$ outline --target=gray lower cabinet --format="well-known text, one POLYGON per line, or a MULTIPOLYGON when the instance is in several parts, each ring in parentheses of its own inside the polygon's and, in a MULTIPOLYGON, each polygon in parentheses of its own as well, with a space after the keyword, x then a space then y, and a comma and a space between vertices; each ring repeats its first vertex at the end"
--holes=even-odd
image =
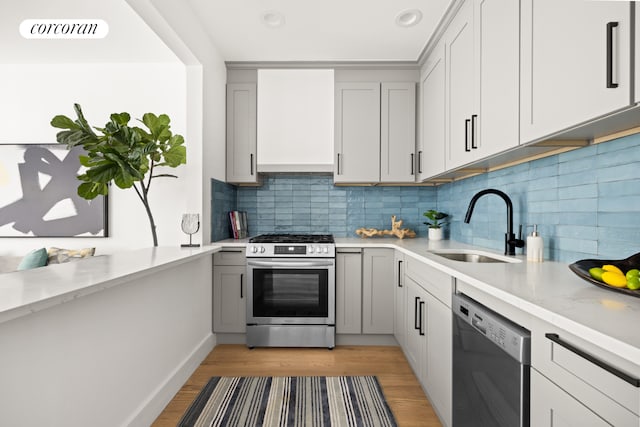
POLYGON ((336 333, 341 334, 360 334, 362 329, 362 323, 361 319, 362 309, 362 256, 360 248, 351 250, 339 250, 336 255, 336 333))
POLYGON ((531 369, 531 388, 533 392, 531 402, 531 426, 546 427, 556 426, 575 427, 582 427, 586 426, 595 427, 603 427, 612 425, 560 388, 534 369, 531 369))
POLYGON ((214 255, 213 278, 213 332, 220 333, 246 333, 246 273, 245 258, 243 252, 219 252, 214 255))
POLYGON ((406 326, 407 325, 406 318, 406 285, 404 275, 404 255, 397 250, 394 257, 394 325, 394 337, 404 351, 406 344, 406 337, 407 333, 406 326))
POLYGON ((405 273, 404 281, 406 288, 406 334, 405 355, 444 426, 451 426, 452 408, 452 314, 450 306, 452 287, 452 277, 410 257, 404 257, 405 273))
POLYGON ((393 272, 394 250, 373 248, 369 249, 349 248, 342 248, 337 250, 336 259, 336 333, 341 334, 386 334, 390 335, 394 333, 394 309, 393 305, 394 297, 393 272))
POLYGON ((365 248, 363 252, 363 272, 362 303, 362 333, 367 334, 394 334, 394 308, 392 304, 394 300, 394 278, 393 273, 394 249, 365 248))
POLYGON ((637 364, 621 358, 614 353, 579 338, 568 332, 540 320, 536 320, 532 329, 531 410, 531 426, 549 427, 558 425, 567 426, 632 426, 636 427, 640 425, 640 389, 639 385, 640 371, 637 364))

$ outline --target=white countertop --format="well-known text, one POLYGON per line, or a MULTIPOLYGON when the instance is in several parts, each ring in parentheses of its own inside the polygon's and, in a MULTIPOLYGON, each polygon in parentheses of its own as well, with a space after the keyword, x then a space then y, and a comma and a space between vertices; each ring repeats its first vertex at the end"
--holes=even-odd
MULTIPOLYGON (((429 252, 440 249, 472 249, 502 255, 494 251, 449 240, 431 241, 425 238, 406 239, 386 238, 336 238, 336 248, 387 248, 396 249, 461 280, 523 311, 566 330, 637 364, 640 358, 640 298, 602 289, 579 278, 563 263, 547 261, 540 263, 527 262, 524 256, 515 256, 523 262, 515 263, 469 263, 449 260, 429 252)), ((226 240, 215 243, 225 246, 244 246, 248 241, 226 240)))
POLYGON ((0 323, 34 312, 131 281, 135 279, 200 257, 209 255, 220 250, 220 244, 196 248, 162 247, 141 249, 93 257, 78 261, 0 275, 0 323))
MULTIPOLYGON (((540 319, 566 330, 637 364, 640 359, 640 329, 637 325, 640 318, 640 298, 602 289, 580 278, 569 269, 567 264, 547 261, 541 263, 527 262, 526 256, 516 256, 523 262, 517 263, 469 263, 449 260, 431 253, 434 249, 477 249, 502 255, 492 251, 452 241, 431 242, 419 238, 415 239, 393 240, 384 244, 399 250, 472 285, 480 290, 540 319)), ((348 239, 337 239, 337 247, 376 245, 373 240, 363 242, 360 238, 348 239)))

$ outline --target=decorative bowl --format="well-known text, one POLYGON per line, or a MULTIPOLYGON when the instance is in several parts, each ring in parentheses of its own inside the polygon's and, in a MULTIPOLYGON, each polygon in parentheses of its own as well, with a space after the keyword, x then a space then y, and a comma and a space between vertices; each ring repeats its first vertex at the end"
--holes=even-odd
POLYGON ((569 268, 577 275, 581 278, 595 285, 605 289, 638 297, 640 297, 640 290, 633 290, 626 288, 617 288, 596 280, 590 276, 589 269, 595 267, 601 267, 608 264, 613 265, 619 268, 625 273, 629 270, 635 268, 640 269, 640 253, 637 253, 627 258, 619 260, 586 259, 577 261, 569 265, 569 268))

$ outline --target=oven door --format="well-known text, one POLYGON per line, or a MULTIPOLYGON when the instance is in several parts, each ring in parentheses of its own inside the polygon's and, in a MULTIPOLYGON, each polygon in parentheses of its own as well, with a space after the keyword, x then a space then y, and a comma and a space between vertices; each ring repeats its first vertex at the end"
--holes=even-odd
POLYGON ((248 282, 247 317, 247 323, 261 325, 294 324, 335 325, 335 260, 330 258, 320 259, 280 258, 247 259, 248 282))

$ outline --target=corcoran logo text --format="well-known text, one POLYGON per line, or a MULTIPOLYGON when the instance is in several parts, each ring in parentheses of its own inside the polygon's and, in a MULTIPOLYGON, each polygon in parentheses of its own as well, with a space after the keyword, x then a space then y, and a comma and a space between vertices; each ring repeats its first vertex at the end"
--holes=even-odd
POLYGON ((107 36, 109 29, 108 25, 104 20, 98 19, 28 19, 21 22, 19 29, 20 33, 24 38, 31 39, 99 39, 107 36))

